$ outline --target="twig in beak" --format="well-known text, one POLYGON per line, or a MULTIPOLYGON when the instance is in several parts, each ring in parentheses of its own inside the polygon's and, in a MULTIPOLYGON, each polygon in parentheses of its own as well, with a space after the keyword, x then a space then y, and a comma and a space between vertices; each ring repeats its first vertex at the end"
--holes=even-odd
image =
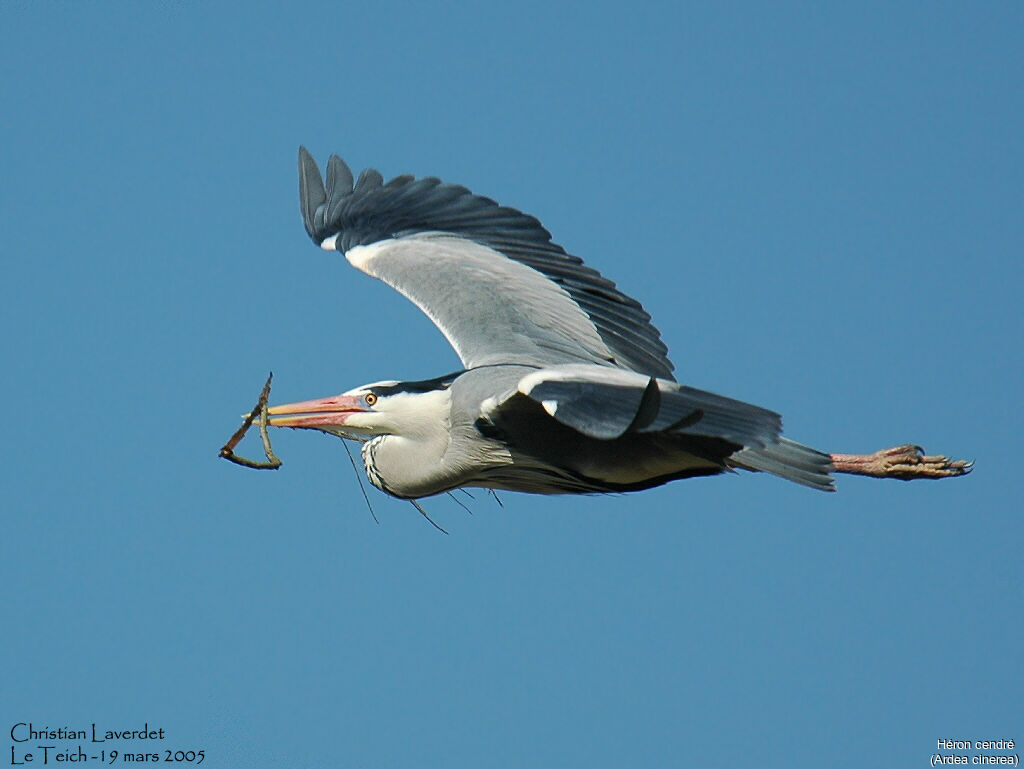
POLYGON ((226 444, 219 450, 219 456, 239 465, 255 469, 276 469, 283 464, 273 453, 267 428, 268 415, 267 406, 273 375, 271 371, 256 405, 245 418, 240 428, 234 433, 226 444), (233 450, 242 439, 259 414, 259 429, 267 461, 256 461, 235 455, 233 450))

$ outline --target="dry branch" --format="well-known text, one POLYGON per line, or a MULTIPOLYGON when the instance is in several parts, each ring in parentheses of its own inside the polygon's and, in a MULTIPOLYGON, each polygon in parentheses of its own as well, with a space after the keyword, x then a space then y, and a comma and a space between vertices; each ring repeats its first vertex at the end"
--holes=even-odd
POLYGON ((255 469, 277 469, 282 463, 273 453, 267 428, 267 405, 273 375, 271 371, 256 405, 245 417, 241 426, 231 437, 227 443, 220 449, 219 456, 239 465, 255 469), (234 449, 244 436, 258 416, 259 420, 259 429, 267 461, 252 460, 238 456, 234 453, 234 449))

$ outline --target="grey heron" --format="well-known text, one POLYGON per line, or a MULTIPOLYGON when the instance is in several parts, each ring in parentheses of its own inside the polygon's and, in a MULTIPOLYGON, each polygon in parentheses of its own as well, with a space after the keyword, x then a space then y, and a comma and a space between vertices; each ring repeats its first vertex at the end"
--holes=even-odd
POLYGON ((361 442, 366 475, 377 488, 395 497, 414 500, 467 486, 548 494, 637 491, 687 477, 714 475, 736 469, 765 472, 819 490, 834 491, 832 471, 903 479, 952 477, 970 472, 971 463, 924 455, 917 446, 901 446, 866 455, 829 454, 782 437, 782 419, 776 412, 677 383, 665 344, 641 304, 554 242, 537 219, 434 177, 399 176, 386 183, 377 170, 364 170, 356 180, 338 155, 328 161, 326 183, 310 153, 299 148, 300 207, 307 234, 322 248, 342 252, 353 266, 392 287, 416 304, 437 326, 458 354, 464 369, 420 382, 381 381, 356 387, 338 395, 269 408, 270 426, 314 429, 361 442))

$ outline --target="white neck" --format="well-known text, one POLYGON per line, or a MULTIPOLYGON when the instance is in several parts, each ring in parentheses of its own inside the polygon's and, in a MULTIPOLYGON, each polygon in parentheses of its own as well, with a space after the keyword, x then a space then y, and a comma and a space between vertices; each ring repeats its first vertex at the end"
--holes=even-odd
POLYGON ((393 396, 388 399, 386 416, 392 431, 374 438, 363 445, 362 454, 368 477, 375 486, 392 495, 413 498, 435 494, 452 486, 451 470, 446 467, 443 459, 450 445, 450 395, 446 389, 422 393, 410 393, 393 396))

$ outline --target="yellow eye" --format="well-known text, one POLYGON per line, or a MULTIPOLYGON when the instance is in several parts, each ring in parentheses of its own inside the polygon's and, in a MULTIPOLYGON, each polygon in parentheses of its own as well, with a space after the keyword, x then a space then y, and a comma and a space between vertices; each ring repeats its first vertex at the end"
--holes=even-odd
POLYGON ((372 406, 376 403, 378 399, 375 393, 369 392, 364 395, 364 401, 368 406, 372 406))

